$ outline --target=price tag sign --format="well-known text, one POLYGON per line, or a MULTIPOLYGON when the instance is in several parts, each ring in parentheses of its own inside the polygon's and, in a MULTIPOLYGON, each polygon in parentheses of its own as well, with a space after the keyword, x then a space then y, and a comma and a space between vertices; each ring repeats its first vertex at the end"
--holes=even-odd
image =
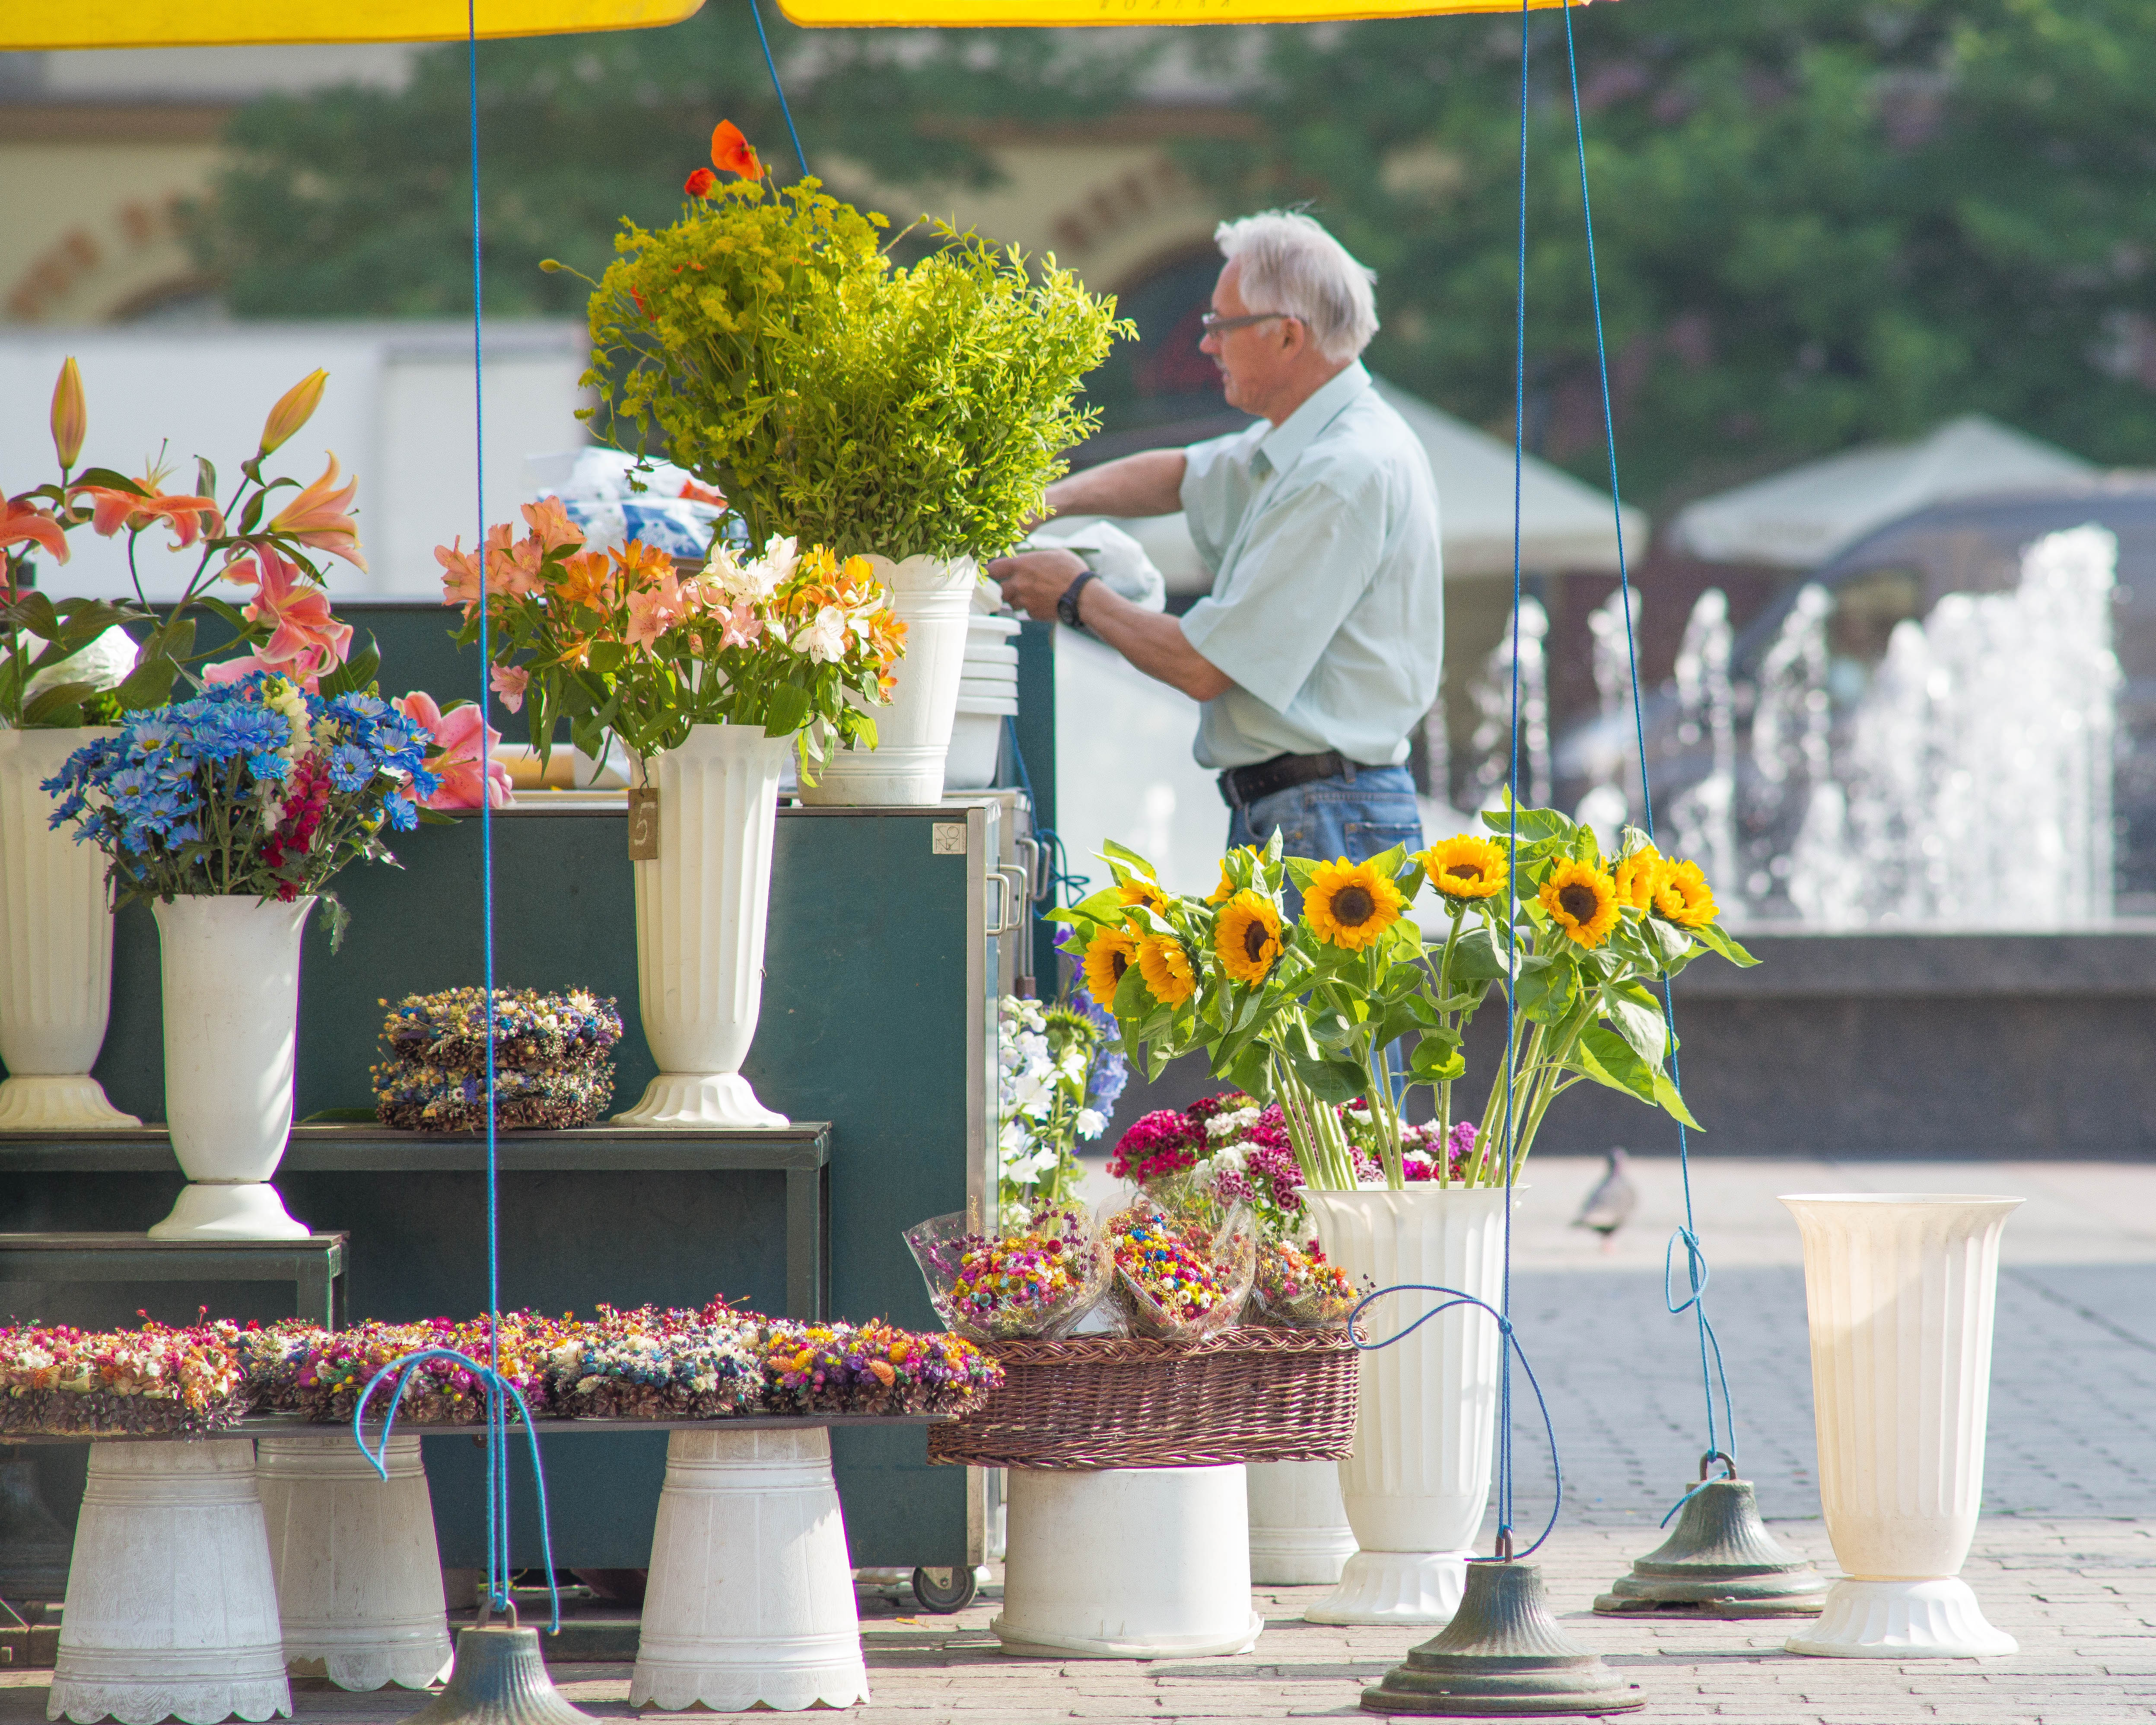
POLYGON ((628 850, 631 862, 658 860, 660 851, 660 793, 656 787, 630 787, 628 791, 628 850))
MULTIPOLYGON (((782 11, 793 23, 814 27, 988 28, 1288 23, 1399 18, 1460 13, 1518 13, 1521 0, 778 0, 782 11)), ((1528 0, 1534 10, 1561 6, 1566 0, 1528 0)))

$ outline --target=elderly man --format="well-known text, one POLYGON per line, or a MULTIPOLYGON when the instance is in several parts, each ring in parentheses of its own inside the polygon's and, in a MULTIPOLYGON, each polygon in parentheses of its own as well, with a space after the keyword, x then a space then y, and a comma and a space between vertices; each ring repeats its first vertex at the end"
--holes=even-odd
POLYGON ((1107 588, 1073 552, 1044 549, 990 564, 1008 598, 1036 618, 1083 625, 1142 670, 1203 703, 1194 757, 1219 773, 1233 845, 1263 843, 1278 829, 1289 855, 1360 861, 1397 843, 1422 843, 1408 759, 1409 732, 1435 702, 1442 657, 1442 584, 1437 500, 1425 452, 1402 418, 1378 397, 1358 357, 1377 329, 1369 273, 1309 216, 1274 211, 1221 224, 1215 237, 1224 258, 1201 347, 1219 368, 1228 404, 1261 418, 1245 431, 1186 448, 1143 452, 1070 475, 1047 490, 1055 512, 1133 517, 1183 511, 1201 556, 1217 572, 1211 592, 1179 619, 1138 608, 1107 588))

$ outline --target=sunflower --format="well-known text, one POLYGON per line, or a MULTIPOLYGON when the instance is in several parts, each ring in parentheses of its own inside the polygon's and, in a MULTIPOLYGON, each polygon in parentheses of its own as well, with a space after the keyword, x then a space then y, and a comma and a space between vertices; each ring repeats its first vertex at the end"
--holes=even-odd
POLYGON ((1223 971, 1235 980, 1254 986, 1261 983, 1281 952, 1281 929, 1278 911, 1270 900, 1256 891, 1245 890, 1234 894, 1219 915, 1214 934, 1215 951, 1223 971))
POLYGON ((1197 985, 1191 959, 1180 941, 1173 937, 1149 936, 1139 938, 1137 959, 1147 988, 1163 1004, 1173 1007, 1186 1001, 1195 993, 1197 985))
POLYGON ((1614 879, 1617 895, 1621 904, 1645 911, 1652 909, 1657 891, 1670 865, 1652 845, 1645 846, 1620 859, 1614 866, 1614 879))
POLYGON ((1220 878, 1218 885, 1213 892, 1207 896, 1207 904, 1219 906, 1234 896, 1237 890, 1230 878, 1224 859, 1220 865, 1220 878))
POLYGON ((1692 861, 1667 864, 1658 879, 1653 897, 1653 909, 1668 920, 1688 929, 1709 926, 1717 921, 1718 911, 1713 894, 1699 866, 1692 861))
POLYGON ((1153 880, 1142 875, 1132 875, 1122 878, 1117 884, 1121 902, 1128 906, 1145 906, 1158 913, 1164 913, 1167 907, 1166 896, 1153 880))
POLYGON ((1539 891, 1539 902, 1573 943, 1589 949, 1601 946, 1620 921, 1620 902, 1616 886, 1608 874, 1569 858, 1558 863, 1539 891))
POLYGON ((1463 834, 1440 842, 1416 855, 1432 886, 1445 897, 1462 901, 1486 899, 1503 891, 1506 879, 1506 853, 1502 844, 1476 836, 1463 834))
POLYGON ((1332 864, 1317 863, 1305 893, 1305 917, 1321 940, 1357 952, 1373 942, 1399 917, 1405 901, 1390 876, 1369 862, 1351 865, 1343 857, 1332 864))
POLYGON ((1125 930, 1103 927, 1096 932, 1084 953, 1084 970, 1087 991, 1103 1011, 1112 1013, 1116 992, 1126 972, 1137 957, 1137 937, 1125 930))

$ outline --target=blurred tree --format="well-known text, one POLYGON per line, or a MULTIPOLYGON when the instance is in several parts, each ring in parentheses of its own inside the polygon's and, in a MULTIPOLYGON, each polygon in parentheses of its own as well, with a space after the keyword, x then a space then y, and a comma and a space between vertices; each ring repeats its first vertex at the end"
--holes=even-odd
MULTIPOLYGON (((1640 0, 1575 14, 1595 228, 1627 490, 1657 505, 1866 439, 1909 436, 1953 413, 1980 410, 2102 461, 2156 463, 2156 5, 2137 0, 1640 0)), ((1189 160, 1239 204, 1305 203, 1380 275, 1376 368, 1469 418, 1511 430, 1519 133, 1519 22, 1437 18, 1265 32, 1260 47, 1216 39, 1210 49, 1255 76, 1245 100, 1263 119, 1260 144, 1189 144, 1189 160)), ((1562 19, 1538 13, 1531 25, 1528 434, 1532 445, 1590 478, 1606 478, 1562 19)))
MULTIPOLYGON (((588 289, 573 276, 539 272, 539 259, 552 255, 595 276, 612 256, 612 238, 624 214, 648 225, 673 218, 688 172, 708 162, 711 128, 722 117, 737 121, 783 181, 798 171, 748 8, 739 0, 711 0, 701 13, 665 29, 481 43, 479 50, 485 301, 491 314, 581 316, 588 289)), ((228 307, 241 317, 429 316, 468 312, 470 304, 467 50, 460 43, 424 51, 400 91, 350 87, 255 100, 236 115, 226 137, 234 158, 190 225, 197 259, 221 280, 228 307)), ((1096 46, 1051 33, 803 32, 765 6, 766 21, 810 166, 831 178, 834 163, 852 161, 887 182, 990 178, 993 162, 965 136, 964 121, 1014 116, 1055 120, 1112 106, 1144 44, 1096 46)))

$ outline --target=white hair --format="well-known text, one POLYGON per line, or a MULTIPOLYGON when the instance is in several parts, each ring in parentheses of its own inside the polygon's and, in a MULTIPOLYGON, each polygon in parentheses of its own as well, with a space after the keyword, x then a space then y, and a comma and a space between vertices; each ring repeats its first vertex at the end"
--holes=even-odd
POLYGON ((1328 359, 1344 361, 1358 357, 1378 329, 1373 291, 1375 273, 1362 264, 1315 219, 1300 212, 1273 210, 1219 223, 1214 237, 1224 258, 1242 260, 1239 291, 1250 310, 1291 315, 1304 323, 1318 350, 1328 359))

